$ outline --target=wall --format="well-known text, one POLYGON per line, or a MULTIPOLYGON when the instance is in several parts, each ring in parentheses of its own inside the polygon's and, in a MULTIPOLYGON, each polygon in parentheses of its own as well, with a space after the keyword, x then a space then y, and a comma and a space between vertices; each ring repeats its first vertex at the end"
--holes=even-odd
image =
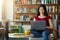
POLYGON ((0 20, 2 20, 2 0, 0 0, 0 20))
POLYGON ((7 0, 6 7, 6 19, 9 20, 13 20, 13 0, 7 0))

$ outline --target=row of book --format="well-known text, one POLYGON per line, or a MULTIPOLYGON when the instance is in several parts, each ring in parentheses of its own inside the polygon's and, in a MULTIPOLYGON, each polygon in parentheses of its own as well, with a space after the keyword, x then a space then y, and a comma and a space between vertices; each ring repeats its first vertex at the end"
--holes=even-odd
POLYGON ((29 16, 27 16, 21 15, 20 17, 20 21, 30 21, 30 20, 29 16))
POLYGON ((60 15, 51 15, 52 19, 55 20, 60 20, 60 15))
POLYGON ((28 4, 57 4, 58 2, 58 0, 16 0, 15 3, 18 4, 23 4, 21 5, 28 4))
POLYGON ((33 16, 29 15, 25 16, 27 15, 21 15, 19 18, 20 21, 29 21, 33 20, 33 16))
MULTIPOLYGON (((16 7, 15 9, 14 7, 14 11, 17 13, 37 13, 37 8, 24 8, 26 7, 20 8, 16 7)), ((55 13, 60 12, 60 7, 54 6, 46 6, 47 12, 51 12, 55 13)))
POLYGON ((15 13, 37 13, 37 9, 35 8, 16 8, 18 7, 14 8, 15 13))
MULTIPOLYGON (((22 15, 17 18, 17 19, 21 21, 32 21, 34 17, 35 16, 29 15, 22 15)), ((51 15, 52 19, 55 20, 60 20, 60 15, 51 15)))
POLYGON ((47 12, 51 12, 56 13, 59 11, 57 6, 46 6, 47 12))

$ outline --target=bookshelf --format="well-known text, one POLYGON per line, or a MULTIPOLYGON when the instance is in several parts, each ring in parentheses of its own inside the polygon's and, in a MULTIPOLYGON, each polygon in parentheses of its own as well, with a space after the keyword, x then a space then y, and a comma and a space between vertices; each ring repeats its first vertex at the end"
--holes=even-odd
POLYGON ((58 0, 14 0, 14 20, 19 20, 24 22, 25 21, 32 21, 30 19, 34 18, 35 15, 36 17, 38 6, 39 8, 40 4, 42 4, 46 5, 47 10, 49 15, 53 15, 51 14, 55 15, 59 15, 60 13, 60 3, 58 3, 58 0))

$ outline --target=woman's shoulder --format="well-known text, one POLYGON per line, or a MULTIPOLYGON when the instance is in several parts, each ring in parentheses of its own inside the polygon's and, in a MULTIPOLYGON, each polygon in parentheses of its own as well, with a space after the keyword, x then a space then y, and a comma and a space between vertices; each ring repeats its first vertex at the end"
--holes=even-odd
POLYGON ((38 18, 38 16, 33 17, 36 18, 38 18))
POLYGON ((52 19, 52 17, 50 16, 45 16, 49 19, 52 19))

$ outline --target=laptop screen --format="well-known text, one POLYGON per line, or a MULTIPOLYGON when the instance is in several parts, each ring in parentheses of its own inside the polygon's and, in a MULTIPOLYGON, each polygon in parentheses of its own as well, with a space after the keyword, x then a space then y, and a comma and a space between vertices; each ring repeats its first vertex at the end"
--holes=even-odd
POLYGON ((31 22, 31 29, 38 30, 45 30, 46 28, 46 22, 44 21, 35 21, 31 22))

